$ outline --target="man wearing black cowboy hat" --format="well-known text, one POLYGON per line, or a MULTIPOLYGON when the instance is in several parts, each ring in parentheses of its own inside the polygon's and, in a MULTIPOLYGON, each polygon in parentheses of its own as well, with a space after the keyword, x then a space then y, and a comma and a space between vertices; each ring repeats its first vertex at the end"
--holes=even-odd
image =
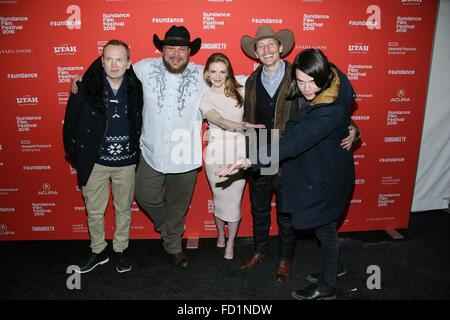
POLYGON ((138 202, 153 221, 157 231, 161 233, 164 249, 171 255, 177 265, 184 268, 188 268, 188 258, 182 250, 182 236, 184 231, 185 217, 194 189, 198 169, 202 164, 201 129, 202 118, 198 104, 201 94, 206 87, 203 78, 203 67, 188 61, 189 57, 197 53, 201 45, 201 38, 190 41, 190 33, 184 26, 172 26, 166 33, 162 40, 155 34, 152 39, 155 46, 162 54, 162 58, 146 58, 133 65, 134 71, 142 83, 144 94, 143 124, 140 145, 142 152, 136 175, 135 195, 138 202))
MULTIPOLYGON (((246 55, 253 59, 257 59, 262 63, 248 78, 245 85, 245 103, 243 120, 247 122, 264 124, 267 129, 267 140, 269 144, 271 137, 270 130, 279 130, 281 137, 284 133, 285 125, 295 114, 294 100, 287 100, 290 93, 289 87, 292 81, 292 64, 282 59, 291 51, 294 45, 294 35, 291 30, 285 29, 275 32, 270 26, 264 25, 257 29, 255 37, 246 35, 241 38, 241 46, 246 55)), ((241 265, 241 270, 248 270, 264 260, 269 249, 269 232, 271 219, 270 215, 273 193, 276 197, 278 230, 279 234, 279 251, 278 262, 275 275, 278 281, 286 280, 291 270, 296 238, 291 221, 291 215, 278 210, 281 196, 280 182, 281 169, 276 175, 262 175, 258 172, 249 175, 251 208, 253 223, 254 251, 241 265)), ((342 146, 347 149, 351 146, 357 131, 352 131, 350 136, 343 140, 342 146)))

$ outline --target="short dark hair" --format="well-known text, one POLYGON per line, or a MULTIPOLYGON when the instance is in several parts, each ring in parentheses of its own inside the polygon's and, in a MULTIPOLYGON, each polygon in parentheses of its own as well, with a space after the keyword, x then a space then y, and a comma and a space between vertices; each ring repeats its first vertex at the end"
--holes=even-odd
MULTIPOLYGON (((129 47, 126 43, 120 40, 114 39, 110 40, 103 46, 103 51, 104 53, 104 50, 107 46, 112 45, 122 46, 125 47, 127 55, 127 60, 129 61, 131 57, 131 55, 129 47)), ((103 53, 102 54, 103 57, 103 53)))
MULTIPOLYGON (((313 78, 315 83, 322 91, 326 89, 330 86, 333 75, 329 62, 327 58, 324 53, 320 50, 311 48, 312 49, 306 49, 302 51, 295 57, 294 62, 294 70, 299 70, 313 78)), ((295 77, 295 71, 293 75, 295 77)))
POLYGON ((301 96, 301 92, 298 88, 296 74, 296 70, 299 70, 313 78, 315 83, 320 89, 316 94, 320 94, 321 92, 329 87, 334 76, 334 74, 331 69, 330 64, 326 56, 321 50, 310 48, 311 49, 306 49, 300 52, 294 59, 292 74, 292 81, 289 88, 288 98, 291 99, 301 96))

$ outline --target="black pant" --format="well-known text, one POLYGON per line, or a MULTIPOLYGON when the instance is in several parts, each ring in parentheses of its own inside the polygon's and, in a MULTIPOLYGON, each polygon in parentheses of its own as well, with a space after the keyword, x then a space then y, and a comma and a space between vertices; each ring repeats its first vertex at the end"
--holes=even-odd
POLYGON ((270 214, 273 195, 275 194, 277 205, 277 220, 279 236, 279 260, 293 260, 296 239, 296 235, 293 229, 291 219, 291 214, 280 212, 279 208, 281 201, 281 190, 280 177, 278 174, 272 175, 260 175, 259 172, 250 175, 249 180, 251 206, 253 225, 254 247, 255 252, 260 253, 267 253, 269 249, 269 231, 271 222, 271 218, 270 214))
POLYGON ((336 281, 338 269, 341 272, 344 268, 342 261, 339 254, 339 244, 336 221, 333 222, 315 229, 315 233, 321 244, 322 258, 320 274, 319 281, 319 286, 324 286, 330 289, 334 290, 336 287, 336 281))

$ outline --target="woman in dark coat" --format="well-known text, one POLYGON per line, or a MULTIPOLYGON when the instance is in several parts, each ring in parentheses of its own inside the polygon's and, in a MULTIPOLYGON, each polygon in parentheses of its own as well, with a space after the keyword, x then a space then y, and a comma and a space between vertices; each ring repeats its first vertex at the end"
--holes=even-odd
MULTIPOLYGON (((338 275, 342 276, 345 272, 339 258, 339 246, 337 230, 337 222, 348 206, 353 188, 354 180, 354 165, 352 152, 340 146, 342 139, 347 136, 354 96, 353 89, 347 77, 328 61, 322 51, 315 49, 307 49, 297 55, 294 62, 293 88, 298 107, 296 115, 286 126, 285 136, 279 140, 279 159, 271 158, 271 166, 280 161, 282 165, 282 204, 283 212, 291 212, 293 225, 295 229, 307 229, 314 228, 316 236, 320 240, 322 249, 322 263, 320 273, 309 275, 307 279, 314 283, 307 288, 291 292, 294 299, 334 299, 336 295, 336 280, 338 275)), ((218 173, 220 175, 226 175, 238 168, 250 166, 250 159, 245 159, 218 173)), ((251 167, 256 170, 263 166, 259 161, 251 167)))

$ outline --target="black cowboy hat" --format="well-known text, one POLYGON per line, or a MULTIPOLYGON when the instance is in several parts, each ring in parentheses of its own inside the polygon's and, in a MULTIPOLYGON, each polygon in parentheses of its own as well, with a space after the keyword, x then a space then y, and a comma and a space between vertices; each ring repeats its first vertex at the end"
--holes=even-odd
POLYGON ((160 40, 156 34, 153 35, 153 42, 156 48, 162 53, 164 45, 177 46, 188 46, 190 49, 190 56, 196 54, 199 50, 201 46, 201 39, 197 38, 191 42, 190 39, 190 34, 188 30, 183 26, 177 26, 173 25, 165 34, 164 39, 160 40))

